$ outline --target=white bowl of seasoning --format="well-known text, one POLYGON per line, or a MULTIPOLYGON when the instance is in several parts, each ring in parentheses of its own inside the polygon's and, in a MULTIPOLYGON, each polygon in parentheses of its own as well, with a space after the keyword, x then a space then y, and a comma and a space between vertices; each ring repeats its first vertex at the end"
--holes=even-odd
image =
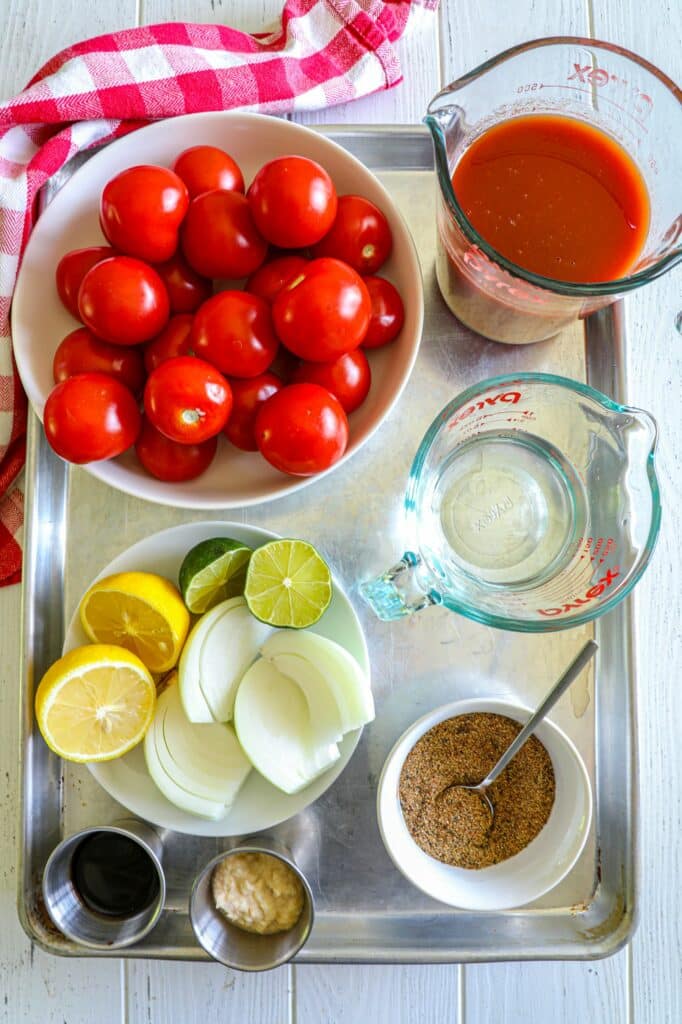
MULTIPOLYGON (((422 737, 443 735, 444 724, 461 716, 479 714, 498 715, 524 724, 533 710, 503 700, 491 699, 471 699, 451 703, 435 709, 415 722, 399 739, 386 759, 378 785, 377 812, 380 832, 388 854, 405 877, 426 894, 448 905, 471 911, 499 911, 521 906, 540 898, 566 877, 582 854, 590 829, 593 803, 590 781, 583 761, 574 745, 561 729, 546 718, 533 733, 550 758, 554 777, 554 798, 545 824, 531 841, 516 853, 499 862, 478 868, 453 866, 425 851, 409 829, 406 819, 407 813, 420 842, 428 847, 443 830, 425 832, 414 824, 422 820, 408 792, 405 813, 400 798, 401 775, 406 760, 422 737), (436 726, 442 727, 436 734, 429 733, 436 726)), ((540 805, 533 802, 545 798, 544 814, 551 799, 536 782, 528 817, 532 818, 540 805)), ((443 778, 433 781, 433 792, 439 791, 443 778)), ((496 755, 489 756, 491 768, 504 748, 496 755)), ((423 763, 434 765, 437 760, 422 757, 423 763)), ((477 833, 471 837, 474 844, 481 839, 477 833)), ((545 756, 535 746, 532 754, 545 756)), ((413 780, 415 760, 410 761, 413 780)), ((531 772, 532 760, 525 765, 531 772)), ((427 753, 424 742, 419 749, 427 753)))
POLYGON ((287 962, 300 950, 310 935, 314 918, 313 895, 307 880, 284 845, 269 837, 259 836, 244 841, 216 856, 204 866, 195 879, 190 896, 189 916, 197 941, 212 958, 230 968, 251 972, 270 970, 287 962))

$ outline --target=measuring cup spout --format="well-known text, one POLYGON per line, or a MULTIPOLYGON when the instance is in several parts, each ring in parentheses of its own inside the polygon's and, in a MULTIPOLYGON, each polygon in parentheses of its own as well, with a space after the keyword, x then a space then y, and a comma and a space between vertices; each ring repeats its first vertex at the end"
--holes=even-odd
POLYGON ((466 113, 462 106, 453 102, 453 87, 448 87, 433 98, 428 107, 423 122, 429 129, 434 150, 434 161, 439 187, 447 204, 451 206, 455 199, 451 181, 451 168, 455 161, 455 155, 465 135, 466 121, 466 113))
POLYGON ((442 598, 436 591, 427 589, 420 584, 419 569, 421 565, 421 558, 412 552, 406 552, 398 563, 376 578, 361 584, 359 588, 361 595, 379 618, 384 621, 393 621, 407 616, 431 605, 442 603, 442 598))
POLYGON ((432 114, 428 113, 423 119, 423 123, 427 126, 430 132, 434 149, 434 161, 440 179, 443 173, 448 177, 447 173, 448 165, 446 134, 446 126, 450 119, 446 111, 436 113, 432 114))
POLYGON ((423 123, 427 126, 430 132, 434 150, 435 165, 439 175, 444 174, 446 181, 450 181, 449 168, 449 158, 450 140, 463 113, 462 108, 452 103, 451 98, 440 92, 431 102, 423 119, 423 123))
POLYGON ((453 119, 463 114, 462 107, 452 101, 459 88, 459 83, 455 82, 445 87, 434 96, 429 103, 424 120, 432 131, 434 124, 439 126, 445 135, 453 119))

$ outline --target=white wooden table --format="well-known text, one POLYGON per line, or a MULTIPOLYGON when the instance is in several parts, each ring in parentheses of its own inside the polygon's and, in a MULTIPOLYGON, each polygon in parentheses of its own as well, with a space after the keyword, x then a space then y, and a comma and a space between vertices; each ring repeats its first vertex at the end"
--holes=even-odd
MULTIPOLYGON (((630 947, 604 962, 418 967, 299 966, 251 977, 210 965, 133 961, 59 960, 32 947, 17 922, 15 904, 20 587, 0 589, 0 1023, 7 1024, 211 1024, 222 1020, 258 1024, 412 1024, 574 1024, 585 1019, 601 1024, 681 1024, 682 1016, 682 751, 679 736, 682 655, 681 540, 682 471, 681 340, 674 323, 682 304, 679 271, 627 299, 629 342, 629 401, 655 412, 662 430, 658 464, 664 499, 664 525, 654 561, 637 590, 637 650, 639 706, 642 876, 639 929, 630 947)), ((676 80, 682 78, 682 7, 672 0, 514 0, 441 0, 441 9, 428 28, 400 44, 406 82, 390 92, 305 118, 306 122, 418 123, 431 96, 443 85, 509 45, 547 35, 589 35, 624 45, 652 61, 676 80)), ((279 0, 0 0, 0 97, 14 95, 48 56, 78 39, 134 25, 175 20, 222 22, 256 32, 279 14, 279 0)))

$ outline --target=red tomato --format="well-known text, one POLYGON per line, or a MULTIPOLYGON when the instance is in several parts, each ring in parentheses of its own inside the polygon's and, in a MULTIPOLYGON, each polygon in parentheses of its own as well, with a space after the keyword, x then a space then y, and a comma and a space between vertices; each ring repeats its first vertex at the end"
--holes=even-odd
POLYGON ((100 203, 100 223, 106 239, 123 253, 154 263, 169 260, 177 248, 179 226, 185 215, 189 204, 189 195, 184 182, 169 168, 150 165, 138 165, 122 171, 104 186, 100 203))
POLYGON ((355 348, 363 341, 369 324, 371 309, 370 297, 360 276, 350 267, 336 259, 322 258, 310 262, 296 277, 282 288, 273 305, 273 317, 276 333, 287 348, 303 359, 313 361, 330 361, 355 348))
POLYGON ((247 195, 257 228, 268 241, 282 248, 299 248, 311 245, 320 240, 332 226, 337 210, 337 194, 330 176, 318 163, 301 156, 286 156, 269 161, 258 171, 248 190, 247 195))
POLYGON ((141 352, 134 348, 112 345, 99 339, 87 328, 81 327, 68 334, 57 348, 53 361, 53 375, 56 384, 79 373, 96 372, 105 373, 114 377, 134 393, 141 391, 146 376, 144 364, 141 352))
POLYGON ((369 326, 362 346, 367 349, 373 349, 384 345, 394 340, 402 328, 404 321, 404 308, 399 292, 390 282, 382 278, 369 276, 364 279, 371 301, 372 308, 369 326))
POLYGON ((359 348, 341 356, 333 362, 302 362, 292 376, 293 383, 305 382, 318 384, 332 393, 339 401, 346 413, 350 414, 361 405, 369 392, 371 381, 371 372, 366 356, 359 348))
POLYGON ((272 373, 265 373, 249 379, 230 379, 233 398, 233 407, 224 431, 227 438, 238 448, 248 451, 258 451, 258 446, 255 435, 255 423, 258 412, 263 403, 283 386, 283 382, 272 373))
POLYGON ((307 264, 309 260, 297 255, 289 255, 276 258, 263 265, 250 276, 245 286, 247 291, 260 297, 271 304, 283 286, 299 273, 307 264))
POLYGON ((340 459, 347 446, 349 433, 347 416, 337 399, 326 389, 315 384, 300 383, 285 386, 264 403, 257 414, 255 432, 259 449, 268 462, 283 472, 299 476, 309 476, 327 469, 340 459))
POLYGON ((256 228, 247 199, 239 193, 218 190, 201 194, 192 200, 181 233, 181 243, 185 257, 194 270, 206 277, 235 279, 247 276, 257 269, 264 261, 267 251, 267 244, 256 228))
POLYGON ((144 345, 144 363, 147 373, 151 373, 165 360, 179 356, 192 354, 192 343, 191 334, 194 317, 189 314, 180 314, 171 317, 160 333, 144 345))
POLYGON ((196 314, 192 331, 192 346, 196 355, 210 363, 228 376, 241 377, 254 377, 266 371, 276 355, 279 345, 273 329, 270 307, 263 299, 244 291, 223 291, 203 304, 196 314))
POLYGON ((155 267, 165 286, 168 293, 171 313, 188 313, 193 312, 213 294, 212 282, 196 273, 189 265, 183 257, 179 250, 166 262, 159 264, 155 267))
POLYGON ((58 293, 63 305, 76 319, 80 318, 78 307, 78 292, 84 276, 95 264, 116 254, 116 250, 109 246, 96 246, 70 251, 63 256, 56 267, 56 284, 58 293))
POLYGON ((211 364, 192 356, 179 356, 162 362, 148 377, 144 393, 144 407, 147 416, 156 429, 172 440, 184 444, 198 444, 216 435, 223 429, 231 410, 232 402, 231 389, 226 379, 211 364))
POLYGON ((112 376, 97 372, 77 374, 59 383, 49 394, 44 410, 44 426, 47 440, 58 455, 68 461, 81 464, 113 457, 126 450, 135 441, 140 429, 140 415, 137 403, 132 393, 112 376))
POLYGON ((158 334, 168 320, 169 312, 168 295, 161 279, 154 269, 141 261, 130 257, 116 256, 97 264, 84 276, 79 292, 78 301, 81 321, 97 336, 114 344, 131 345, 143 342, 158 334))
POLYGON ((339 197, 336 217, 330 231, 313 249, 313 257, 333 257, 344 261, 354 268, 359 274, 374 274, 389 256, 392 248, 392 234, 387 220, 383 213, 370 201, 360 196, 345 195, 339 197))
POLYGON ((168 482, 181 482, 194 479, 203 473, 211 463, 217 450, 218 438, 214 436, 198 444, 182 444, 171 440, 158 431, 147 418, 143 416, 141 429, 135 447, 137 457, 147 471, 156 478, 168 482))
POLYGON ((191 199, 204 192, 218 189, 228 191, 244 192, 244 180, 238 164, 225 152, 219 148, 207 145, 198 145, 183 151, 176 160, 172 170, 185 182, 191 199))

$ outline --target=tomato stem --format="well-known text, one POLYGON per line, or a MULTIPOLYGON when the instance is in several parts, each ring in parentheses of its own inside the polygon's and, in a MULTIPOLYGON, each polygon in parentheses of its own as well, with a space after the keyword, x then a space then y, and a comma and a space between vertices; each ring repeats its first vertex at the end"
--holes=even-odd
POLYGON ((191 426, 200 421, 204 418, 204 414, 200 409, 194 408, 192 409, 187 409, 183 410, 180 417, 183 424, 189 425, 191 426))

